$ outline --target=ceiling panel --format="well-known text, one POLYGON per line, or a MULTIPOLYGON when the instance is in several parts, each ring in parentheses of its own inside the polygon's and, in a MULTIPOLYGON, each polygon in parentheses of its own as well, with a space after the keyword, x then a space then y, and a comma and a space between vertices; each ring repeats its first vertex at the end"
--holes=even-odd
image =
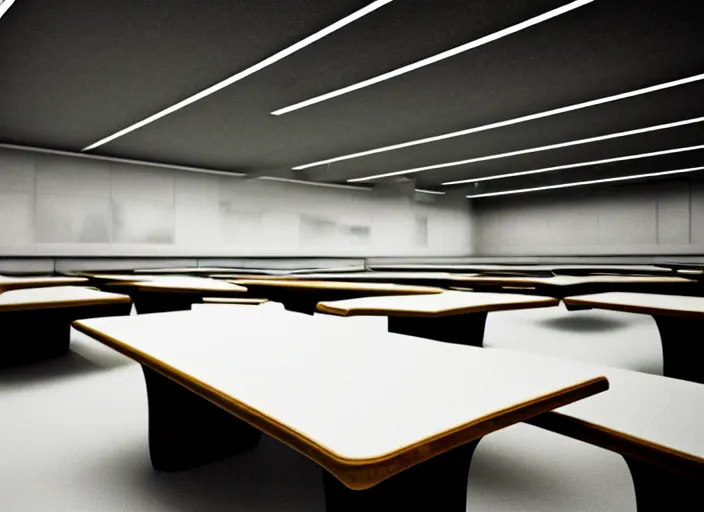
MULTIPOLYGON (((463 54, 391 80, 281 116, 269 115, 272 110, 360 81, 483 36, 565 4, 569 0, 474 0, 396 0, 307 48, 215 94, 92 151, 100 155, 288 177, 292 166, 500 121, 704 73, 704 34, 693 3, 682 0, 598 0, 567 14, 463 54)), ((283 0, 200 1, 146 0, 141 2, 21 0, 0 21, 0 47, 13 49, 0 53, 0 142, 76 151, 253 64, 368 4, 371 0, 283 0)), ((507 127, 313 168, 304 175, 322 181, 343 182, 347 179, 540 146, 704 116, 704 81, 652 94, 507 127)), ((704 143, 701 124, 653 133, 416 174, 417 185, 432 189, 446 181, 704 143)), ((569 179, 573 171, 540 179, 569 179)))
MULTIPOLYGON (((20 0, 0 19, 0 113, 0 141, 71 150, 78 150, 97 140, 207 87, 299 40, 368 4, 368 0, 279 0, 275 1, 249 0, 142 0, 138 1, 78 0, 59 2, 52 0, 20 0)), ((161 155, 157 160, 169 160, 169 155, 161 155)))

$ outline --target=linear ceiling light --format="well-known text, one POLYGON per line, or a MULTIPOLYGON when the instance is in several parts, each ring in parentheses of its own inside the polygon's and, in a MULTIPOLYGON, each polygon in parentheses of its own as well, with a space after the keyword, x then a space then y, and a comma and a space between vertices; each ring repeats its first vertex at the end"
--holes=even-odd
POLYGON ((472 183, 490 180, 497 180, 514 177, 528 175, 544 173, 559 170, 580 167, 610 163, 622 161, 633 160, 651 157, 704 149, 704 145, 697 145, 653 152, 625 156, 563 165, 531 170, 468 179, 453 181, 442 183, 443 186, 472 183))
POLYGON ((366 15, 389 3, 394 0, 378 0, 325 28, 282 50, 252 66, 212 86, 136 123, 94 143, 86 147, 82 151, 88 151, 107 143, 200 100, 253 74, 291 55, 366 15))
POLYGON ((16 0, 0 0, 0 18, 2 17, 13 4, 16 0))
POLYGON ((361 89, 399 76, 476 48, 497 40, 571 11, 594 1, 595 0, 577 0, 566 5, 512 26, 432 56, 366 80, 357 83, 271 112, 271 114, 277 116, 297 110, 361 89))
POLYGON ((627 176, 586 181, 546 186, 531 188, 519 189, 497 192, 472 195, 465 196, 470 199, 476 198, 506 195, 533 192, 543 190, 556 189, 582 186, 601 183, 623 181, 652 177, 679 174, 704 170, 704 166, 651 173, 627 176))
POLYGON ((445 193, 444 191, 440 191, 425 189, 415 189, 415 192, 428 194, 437 195, 444 195, 445 193))
POLYGON ((551 150, 556 149, 634 135, 671 128, 692 124, 704 121, 704 117, 699 117, 686 120, 643 128, 583 139, 509 152, 490 155, 469 159, 449 162, 387 173, 346 180, 349 182, 361 182, 375 179, 420 172, 435 169, 451 167, 473 163, 551 150))
POLYGON ((440 135, 374 149, 350 154, 293 167, 295 171, 321 165, 370 155, 438 141, 507 126, 578 110, 615 101, 646 94, 666 89, 699 81, 704 79, 704 73, 694 76, 611 96, 533 114, 498 122, 440 135))

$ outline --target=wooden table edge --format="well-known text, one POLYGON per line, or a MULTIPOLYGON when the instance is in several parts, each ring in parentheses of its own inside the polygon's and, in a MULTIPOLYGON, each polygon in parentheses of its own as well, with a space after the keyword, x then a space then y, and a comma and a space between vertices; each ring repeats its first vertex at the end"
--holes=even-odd
POLYGON ((246 287, 249 286, 261 286, 265 287, 301 290, 363 291, 384 292, 390 295, 436 294, 446 292, 447 290, 439 287, 390 283, 369 282, 335 281, 327 281, 323 280, 309 281, 302 279, 280 280, 273 279, 269 280, 236 279, 238 280, 227 280, 227 282, 246 287), (301 281, 318 284, 325 283, 331 283, 345 285, 338 288, 322 286, 301 286, 301 281), (370 285, 373 287, 367 290, 363 288, 355 288, 349 285, 370 285), (389 286, 389 285, 397 286, 397 290, 389 286))
MULTIPOLYGON (((244 286, 232 284, 238 288, 230 289, 212 289, 192 287, 155 286, 143 282, 135 284, 138 291, 145 292, 170 293, 179 293, 186 294, 190 293, 194 294, 213 293, 211 294, 224 293, 247 293, 248 289, 244 286)), ((131 283, 130 286, 134 286, 131 283)))
POLYGON ((526 423, 600 447, 677 473, 683 476, 696 478, 704 480, 704 459, 679 450, 675 449, 615 430, 563 413, 552 411, 529 419, 526 423))
MULTIPOLYGON (((640 314, 659 315, 673 316, 695 318, 700 318, 704 319, 704 312, 701 313, 692 311, 687 311, 664 308, 658 308, 646 306, 639 306, 624 304, 618 304, 593 300, 587 298, 569 297, 565 297, 563 300, 565 304, 574 305, 579 305, 588 306, 593 308, 617 311, 640 314)), ((622 293, 638 293, 636 292, 619 292, 622 293)))
POLYGON ((610 387, 606 376, 596 377, 516 406, 509 407, 490 415, 453 428, 387 454, 369 459, 348 459, 292 428, 192 377, 144 353, 127 346, 118 340, 89 327, 80 321, 73 321, 73 327, 172 380, 270 436, 293 448, 323 467, 349 488, 359 490, 367 489, 408 468, 449 450, 500 429, 604 391, 610 387))
POLYGON ((131 303, 131 298, 126 295, 120 295, 116 297, 89 299, 77 299, 49 302, 24 303, 0 305, 0 313, 22 311, 42 309, 40 310, 51 309, 64 309, 78 307, 83 307, 101 305, 105 305, 117 303, 131 303))
POLYGON ((476 313, 505 311, 525 309, 533 309, 545 307, 551 307, 559 305, 559 299, 551 297, 536 299, 532 302, 522 302, 502 304, 488 308, 481 306, 473 306, 457 308, 450 310, 433 312, 417 311, 384 310, 376 308, 356 308, 352 310, 347 309, 330 305, 333 301, 325 301, 318 303, 316 309, 321 312, 341 316, 388 316, 429 318, 433 318, 476 313))
POLYGON ((0 282, 0 294, 9 291, 13 291, 22 289, 41 288, 58 287, 84 285, 88 283, 89 279, 80 277, 82 278, 61 278, 63 282, 51 282, 47 281, 41 282, 7 283, 0 282))

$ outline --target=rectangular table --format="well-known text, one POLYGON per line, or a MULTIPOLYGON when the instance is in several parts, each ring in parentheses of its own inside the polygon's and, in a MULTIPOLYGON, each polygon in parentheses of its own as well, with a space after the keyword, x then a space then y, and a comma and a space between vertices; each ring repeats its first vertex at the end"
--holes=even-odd
POLYGON ((369 315, 378 316, 388 316, 388 331, 441 341, 481 347, 483 342, 485 323, 488 312, 543 307, 558 306, 559 300, 552 297, 547 297, 502 293, 478 293, 454 291, 449 291, 439 294, 407 296, 370 297, 330 302, 320 302, 317 307, 318 311, 330 314, 345 316, 369 315))
POLYGON ((182 470, 255 447, 262 432, 292 447, 323 467, 327 511, 424 509, 465 512, 467 479, 472 452, 481 436, 608 389, 608 381, 596 371, 564 371, 559 365, 521 362, 482 349, 381 332, 374 336, 344 327, 347 320, 331 317, 320 323, 316 317, 282 312, 273 318, 268 307, 233 307, 231 315, 205 314, 192 311, 77 321, 73 326, 143 365, 149 402, 149 440, 152 463, 159 470, 182 470))
MULTIPOLYGON (((619 453, 628 465, 634 484, 638 512, 650 512, 696 510, 696 503, 701 502, 701 488, 704 483, 704 415, 699 413, 704 402, 704 386, 686 381, 615 368, 607 368, 550 357, 554 364, 566 367, 589 367, 604 374, 609 379, 610 391, 527 420, 531 424, 619 453)), ((535 359, 546 361, 544 356, 501 350, 506 355, 524 361, 535 359)))
POLYGON ((177 277, 173 276, 134 282, 117 282, 119 289, 130 295, 139 314, 183 310, 189 310, 194 303, 201 302, 204 297, 241 297, 248 293, 247 288, 233 283, 214 279, 197 277, 177 277))
POLYGON ((30 277, 18 276, 6 276, 0 275, 0 293, 11 290, 15 290, 27 288, 34 288, 77 285, 84 284, 88 282, 87 278, 79 277, 45 276, 34 276, 30 277))
POLYGON ((293 279, 279 280, 260 280, 247 279, 231 281, 246 287, 255 296, 268 298, 274 301, 283 303, 288 310, 311 314, 315 313, 318 302, 329 300, 342 300, 352 298, 387 295, 437 294, 446 291, 441 288, 413 285, 401 285, 393 283, 354 282, 336 281, 314 281, 293 279))
POLYGON ((129 315, 131 308, 130 297, 79 287, 48 287, 14 290, 0 293, 0 331, 2 339, 0 346, 0 366, 5 366, 60 356, 68 351, 70 342, 70 327, 73 320, 85 318, 120 315, 129 315))
POLYGON ((602 274, 625 275, 668 275, 674 272, 664 265, 610 264, 475 264, 465 263, 467 264, 394 264, 372 265, 373 270, 442 270, 461 273, 468 272, 480 273, 484 275, 524 276, 549 277, 555 274, 572 275, 597 275, 602 274))
POLYGON ((563 298, 569 295, 577 295, 613 291, 626 291, 655 293, 659 292, 696 294, 702 292, 701 288, 696 281, 680 277, 670 276, 624 276, 612 275, 568 276, 564 275, 551 277, 503 277, 469 276, 454 275, 454 283, 460 287, 470 287, 480 291, 500 288, 514 290, 522 289, 533 293, 544 294, 559 298, 563 298))
POLYGON ((564 299, 566 305, 604 309, 652 315, 656 323, 661 337, 664 367, 663 372, 665 376, 682 379, 704 384, 704 369, 702 365, 704 358, 704 297, 617 292, 612 292, 582 296, 571 296, 564 299))
POLYGON ((358 282, 412 284, 445 287, 453 282, 452 274, 445 272, 386 272, 365 271, 361 272, 349 272, 341 273, 325 272, 288 274, 284 276, 255 276, 239 274, 212 274, 212 278, 233 280, 242 279, 265 279, 292 280, 358 282))

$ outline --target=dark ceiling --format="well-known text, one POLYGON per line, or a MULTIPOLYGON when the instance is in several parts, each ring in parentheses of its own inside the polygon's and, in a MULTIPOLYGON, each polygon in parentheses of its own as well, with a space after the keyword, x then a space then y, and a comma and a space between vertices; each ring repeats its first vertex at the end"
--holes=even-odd
MULTIPOLYGON (((484 46, 396 78, 281 116, 271 116, 270 111, 343 87, 463 44, 566 4, 568 0, 395 0, 293 55, 198 102, 89 152, 93 154, 266 175, 302 177, 290 167, 333 157, 460 130, 587 101, 704 73, 704 34, 695 2, 680 0, 597 0, 573 11, 484 46)), ((369 4, 371 0, 123 0, 18 0, 0 22, 0 142, 76 152, 263 59, 369 4)), ((331 182, 581 139, 704 116, 704 85, 703 81, 507 127, 310 168, 303 177, 331 182)), ((442 182, 704 144, 704 122, 650 133, 412 174, 418 187, 447 190, 442 182)), ((666 156, 460 186, 472 193, 704 165, 704 150, 666 156)))

